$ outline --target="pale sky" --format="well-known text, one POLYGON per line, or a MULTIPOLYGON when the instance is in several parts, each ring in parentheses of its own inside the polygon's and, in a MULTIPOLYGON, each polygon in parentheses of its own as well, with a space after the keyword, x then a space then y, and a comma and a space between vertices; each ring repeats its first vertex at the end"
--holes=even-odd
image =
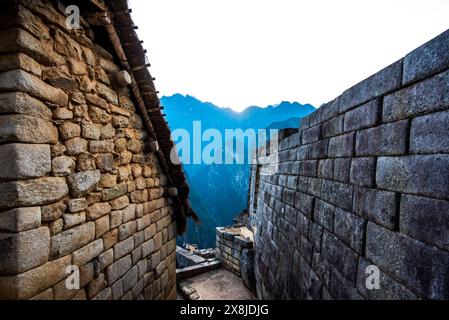
POLYGON ((331 100, 353 85, 397 60, 417 47, 449 28, 449 0, 236 0, 129 0, 132 14, 152 66, 150 70, 156 81, 156 86, 161 96, 177 93, 193 95, 202 100, 239 111, 251 105, 265 106, 287 100, 313 104, 317 107, 331 100))

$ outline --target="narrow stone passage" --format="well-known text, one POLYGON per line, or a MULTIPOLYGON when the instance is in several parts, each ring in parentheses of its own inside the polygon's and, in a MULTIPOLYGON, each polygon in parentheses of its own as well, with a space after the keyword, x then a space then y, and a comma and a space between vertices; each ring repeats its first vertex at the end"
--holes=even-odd
MULTIPOLYGON (((254 300, 256 299, 252 293, 246 288, 242 281, 242 279, 224 268, 218 268, 220 269, 213 270, 182 281, 179 286, 180 288, 185 287, 189 287, 195 290, 199 297, 198 300, 254 300)), ((178 296, 182 296, 179 293, 178 296)))

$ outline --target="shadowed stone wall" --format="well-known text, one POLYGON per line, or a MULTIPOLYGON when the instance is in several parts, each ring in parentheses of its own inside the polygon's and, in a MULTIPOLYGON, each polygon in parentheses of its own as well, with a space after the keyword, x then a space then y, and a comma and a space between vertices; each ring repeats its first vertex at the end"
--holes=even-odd
POLYGON ((175 251, 176 226, 173 218, 172 199, 163 195, 167 180, 154 154, 143 152, 147 135, 127 88, 119 88, 114 85, 112 74, 120 70, 109 51, 99 45, 89 25, 84 20, 81 29, 69 31, 66 27, 62 9, 51 4, 57 2, 20 0, 10 7, 7 1, 2 1, 0 31, 0 299, 153 299, 176 298, 175 251), (80 268, 80 290, 70 290, 66 288, 67 269, 71 264, 80 268))
POLYGON ((379 72, 349 89, 336 99, 302 120, 299 130, 281 141, 278 153, 270 155, 271 165, 254 166, 252 170, 252 184, 251 222, 255 231, 255 265, 258 297, 268 299, 384 299, 449 298, 449 34, 446 32, 379 72), (368 276, 366 269, 370 264, 380 269, 380 290, 368 290, 365 284, 368 276))

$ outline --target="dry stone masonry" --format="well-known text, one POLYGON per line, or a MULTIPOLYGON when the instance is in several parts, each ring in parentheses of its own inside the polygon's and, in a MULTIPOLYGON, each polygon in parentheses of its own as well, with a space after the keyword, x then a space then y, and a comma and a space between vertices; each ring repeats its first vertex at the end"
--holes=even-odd
POLYGON ((94 37, 94 31, 84 19, 81 29, 68 30, 65 24, 66 18, 59 2, 53 1, 2 1, 0 32, 0 295, 0 299, 155 299, 176 298, 176 255, 175 250, 176 224, 174 218, 173 197, 166 196, 167 173, 154 153, 144 149, 148 137, 142 118, 128 88, 114 85, 114 75, 121 70, 113 51, 105 36, 94 37), (66 269, 73 265, 80 269, 80 289, 67 289, 66 280, 71 274, 66 269))
POLYGON ((253 165, 250 192, 250 221, 255 232, 255 270, 258 298, 271 299, 449 299, 449 35, 447 31, 381 71, 349 89, 336 99, 302 120, 299 130, 285 130, 277 153, 270 155, 271 165, 253 165), (380 289, 369 290, 366 285, 368 266, 376 266, 380 272, 380 289))

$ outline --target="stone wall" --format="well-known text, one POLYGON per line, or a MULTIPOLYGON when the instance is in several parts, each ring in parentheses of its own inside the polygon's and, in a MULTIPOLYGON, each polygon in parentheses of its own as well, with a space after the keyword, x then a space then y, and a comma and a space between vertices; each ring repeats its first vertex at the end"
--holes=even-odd
POLYGON ((238 276, 241 276, 241 271, 240 260, 243 250, 253 248, 253 242, 246 239, 240 235, 240 228, 234 228, 216 227, 216 244, 222 264, 228 270, 234 273, 238 276))
POLYGON ((144 151, 147 134, 127 88, 119 88, 114 85, 113 74, 120 70, 114 59, 114 53, 98 44, 107 42, 107 37, 94 38, 94 32, 83 19, 81 29, 68 30, 65 25, 65 17, 56 2, 20 0, 10 7, 9 1, 2 1, 0 29, 0 271, 0 299, 153 299, 176 298, 175 248, 176 226, 173 216, 172 199, 163 195, 168 180, 155 155, 144 151), (66 288, 67 268, 71 264, 80 268, 80 290, 70 290, 66 288))
POLYGON ((269 155, 272 164, 253 167, 253 174, 260 173, 259 185, 254 184, 251 192, 257 194, 251 220, 255 233, 255 267, 258 297, 268 299, 449 299, 449 30, 381 71, 356 85, 303 120, 297 132, 282 140, 277 153, 269 155), (366 284, 370 264, 378 267, 380 274, 380 289, 368 290, 366 284))

